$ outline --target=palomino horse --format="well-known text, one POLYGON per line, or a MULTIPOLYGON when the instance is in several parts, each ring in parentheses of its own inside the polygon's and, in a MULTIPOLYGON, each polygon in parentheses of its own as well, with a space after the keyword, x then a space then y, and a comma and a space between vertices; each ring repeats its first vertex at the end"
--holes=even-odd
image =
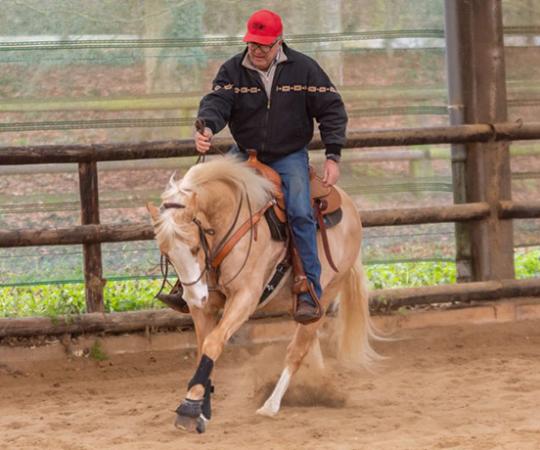
MULTIPOLYGON (((243 236, 220 264, 217 272, 211 270, 211 259, 226 236, 256 214, 271 200, 272 184, 244 163, 229 156, 193 166, 180 181, 175 181, 173 176, 166 191, 162 195, 162 207, 148 206, 161 252, 168 257, 175 269, 183 286, 183 297, 188 304, 195 328, 198 345, 199 365, 191 381, 185 398, 177 409, 176 426, 191 431, 203 432, 210 417, 210 394, 212 386, 209 378, 215 361, 219 358, 227 341, 256 310, 263 290, 287 252, 284 243, 271 239, 269 228, 263 219, 243 236), (218 313, 222 308, 224 312, 218 322, 218 313)), ((351 198, 341 190, 343 217, 339 224, 327 231, 338 273, 331 269, 323 252, 320 236, 318 241, 322 267, 321 283, 324 291, 320 304, 326 309, 339 295, 340 299, 339 317, 341 333, 338 352, 340 359, 369 366, 379 357, 368 342, 373 335, 368 308, 368 293, 360 257, 362 227, 357 210, 351 198)), ((272 417, 279 412, 281 401, 293 376, 310 350, 322 361, 317 331, 325 318, 305 326, 298 324, 285 358, 285 366, 272 394, 256 413, 272 417)), ((292 304, 292 276, 287 276, 272 295, 281 305, 281 311, 292 304)))

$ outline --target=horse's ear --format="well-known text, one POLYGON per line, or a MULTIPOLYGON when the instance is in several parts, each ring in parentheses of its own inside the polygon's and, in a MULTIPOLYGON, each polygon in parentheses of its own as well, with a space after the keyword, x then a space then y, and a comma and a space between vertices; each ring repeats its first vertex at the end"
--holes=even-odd
POLYGON ((160 217, 159 210, 152 202, 148 202, 146 205, 146 207, 151 217, 153 223, 157 222, 158 221, 160 217))
POLYGON ((176 177, 176 171, 174 171, 169 179, 169 184, 168 182, 169 187, 174 187, 176 184, 175 175, 176 177))

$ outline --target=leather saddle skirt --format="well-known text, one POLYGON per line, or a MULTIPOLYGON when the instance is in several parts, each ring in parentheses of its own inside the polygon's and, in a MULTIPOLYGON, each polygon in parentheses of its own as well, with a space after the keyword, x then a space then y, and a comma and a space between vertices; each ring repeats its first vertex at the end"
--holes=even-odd
MULTIPOLYGON (((314 169, 310 165, 310 180, 311 196, 312 206, 318 201, 322 216, 336 212, 341 206, 341 197, 335 186, 325 186, 321 178, 316 174, 314 169)), ((259 161, 256 156, 256 151, 252 150, 248 150, 249 156, 247 162, 248 165, 256 170, 263 176, 272 182, 274 186, 274 195, 277 204, 274 208, 276 215, 281 222, 286 223, 285 205, 284 198, 281 186, 281 177, 277 172, 267 165, 259 161)))

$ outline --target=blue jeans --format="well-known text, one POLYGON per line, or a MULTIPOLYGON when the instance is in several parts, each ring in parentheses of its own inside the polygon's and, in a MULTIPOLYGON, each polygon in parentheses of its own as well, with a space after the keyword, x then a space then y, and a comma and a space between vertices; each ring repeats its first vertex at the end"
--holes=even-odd
MULTIPOLYGON (((321 268, 317 250, 317 227, 312 208, 310 194, 309 161, 307 148, 303 148, 274 162, 267 164, 281 176, 282 188, 284 194, 288 220, 292 230, 293 238, 300 256, 306 276, 313 286, 316 294, 320 298, 322 294, 320 282, 321 268)), ((241 151, 234 145, 229 153, 247 160, 247 154, 241 151)))

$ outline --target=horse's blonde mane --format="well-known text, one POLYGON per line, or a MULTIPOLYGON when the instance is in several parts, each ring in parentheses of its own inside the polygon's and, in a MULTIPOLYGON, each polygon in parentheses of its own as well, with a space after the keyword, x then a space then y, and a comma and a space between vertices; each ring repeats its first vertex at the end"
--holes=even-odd
POLYGON ((249 167, 243 162, 233 157, 227 156, 214 159, 208 162, 192 166, 181 180, 175 181, 173 177, 170 180, 168 189, 162 194, 162 200, 165 201, 179 194, 190 192, 195 192, 199 198, 206 196, 209 193, 208 184, 214 182, 224 182, 238 189, 247 193, 253 208, 260 208, 270 199, 273 188, 272 182, 258 175, 255 170, 249 167))
MULTIPOLYGON (((213 196, 223 195, 223 185, 213 190, 211 184, 219 181, 225 183, 234 190, 247 194, 252 208, 256 210, 261 208, 271 197, 273 190, 273 184, 268 180, 260 176, 243 162, 233 157, 227 157, 217 158, 208 162, 191 167, 182 179, 176 181, 173 174, 170 179, 168 187, 161 196, 163 202, 169 202, 184 204, 192 193, 197 193, 197 203, 208 198, 210 202, 213 196)), ((185 240, 188 235, 186 224, 179 223, 174 219, 175 209, 166 209, 154 223, 157 241, 161 245, 171 245, 174 238, 185 240)))

